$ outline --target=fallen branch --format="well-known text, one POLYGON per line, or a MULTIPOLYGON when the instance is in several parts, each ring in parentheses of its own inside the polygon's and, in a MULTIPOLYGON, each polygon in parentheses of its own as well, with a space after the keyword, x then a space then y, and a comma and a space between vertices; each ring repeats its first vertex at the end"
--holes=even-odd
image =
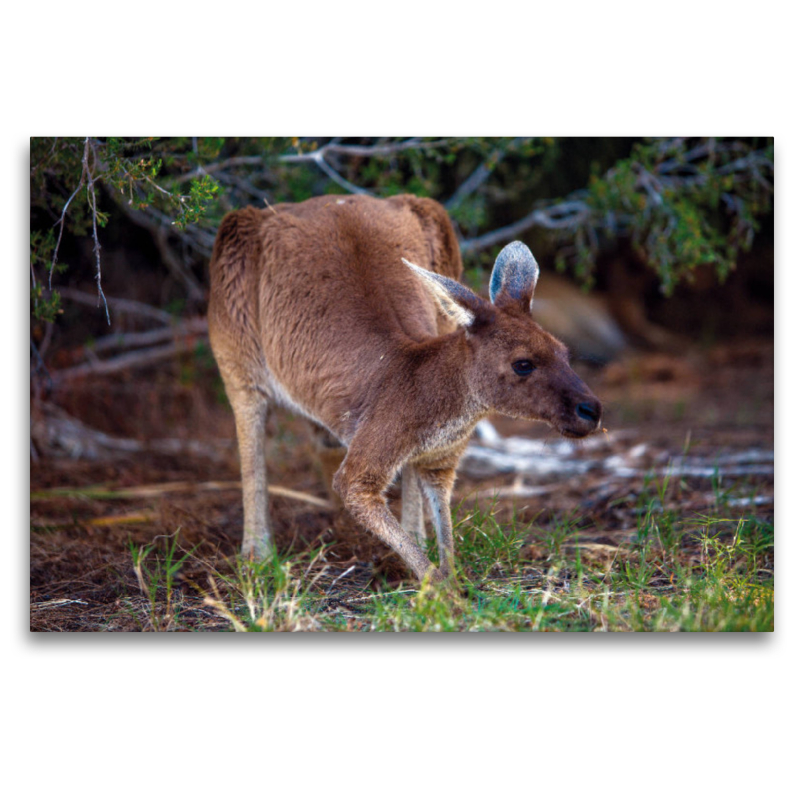
MULTIPOLYGON (((106 485, 96 485, 85 487, 60 487, 31 492, 30 500, 46 500, 67 497, 105 500, 126 499, 137 499, 159 497, 174 493, 192 493, 210 491, 241 491, 241 481, 217 481, 198 483, 187 481, 178 481, 132 487, 111 488, 106 485)), ((267 492, 272 495, 300 501, 327 510, 333 510, 333 506, 330 502, 306 493, 280 486, 270 485, 267 492)))
POLYGON ((189 440, 173 438, 152 440, 143 442, 136 439, 114 437, 85 425, 52 403, 41 403, 38 412, 31 417, 31 438, 42 453, 94 460, 119 457, 120 453, 135 453, 152 452, 164 455, 176 455, 187 454, 204 457, 216 461, 224 460, 234 445, 233 440, 224 439, 205 441, 189 440))
POLYGON ((563 488, 563 484, 549 484, 545 486, 528 486, 523 483, 523 477, 541 478, 548 476, 566 478, 588 474, 603 476, 605 480, 616 478, 680 477, 718 478, 774 475, 774 451, 754 448, 738 452, 716 453, 710 456, 673 456, 666 452, 652 453, 652 446, 640 442, 622 452, 609 452, 613 444, 623 438, 619 433, 596 437, 576 443, 565 439, 552 441, 500 436, 488 421, 482 421, 476 430, 480 443, 469 443, 460 466, 461 473, 476 479, 484 479, 503 474, 515 475, 513 486, 483 491, 482 496, 519 497, 533 497, 563 488), (645 456, 649 456, 648 463, 643 463, 645 456))

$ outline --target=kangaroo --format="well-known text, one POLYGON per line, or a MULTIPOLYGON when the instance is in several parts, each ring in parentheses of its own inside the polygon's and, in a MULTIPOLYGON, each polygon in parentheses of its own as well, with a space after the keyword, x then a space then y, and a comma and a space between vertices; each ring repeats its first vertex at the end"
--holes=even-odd
POLYGON ((527 246, 513 241, 498 254, 491 276, 489 302, 459 282, 462 266, 457 239, 445 209, 434 201, 405 194, 383 200, 359 195, 322 197, 260 210, 247 208, 227 214, 219 229, 210 263, 209 338, 234 412, 241 463, 244 510, 243 555, 261 559, 271 552, 265 460, 265 426, 268 406, 279 405, 307 418, 330 439, 347 449, 332 485, 355 520, 397 552, 419 581, 441 582, 454 574, 454 552, 450 503, 457 465, 477 422, 492 412, 548 423, 564 437, 584 437, 600 428, 601 404, 569 366, 567 348, 531 319, 531 304, 540 269, 527 246), (435 566, 425 554, 424 496, 437 539, 440 565, 435 566), (402 472, 402 524, 389 512, 385 491, 402 472))

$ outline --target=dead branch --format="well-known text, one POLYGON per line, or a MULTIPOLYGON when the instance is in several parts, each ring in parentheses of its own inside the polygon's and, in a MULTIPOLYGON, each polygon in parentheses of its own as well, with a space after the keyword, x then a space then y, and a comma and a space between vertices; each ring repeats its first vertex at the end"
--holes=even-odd
POLYGON ((181 339, 189 336, 206 335, 209 329, 206 318, 199 318, 186 321, 178 325, 155 329, 150 331, 112 334, 95 340, 91 345, 84 348, 86 352, 96 354, 113 350, 121 350, 145 347, 157 344, 174 339, 181 339))
POLYGON ((62 369, 53 373, 53 379, 56 383, 94 375, 105 375, 117 373, 126 370, 150 365, 176 356, 192 350, 196 345, 196 339, 183 339, 158 347, 152 347, 121 355, 104 361, 98 360, 92 360, 74 367, 62 369))
MULTIPOLYGON (((168 325, 174 321, 173 316, 162 310, 141 302, 120 298, 106 298, 111 308, 117 311, 151 318, 168 325)), ((97 298, 93 295, 79 290, 67 288, 59 288, 59 292, 62 297, 85 305, 97 306, 97 298)))
POLYGON ((512 224, 495 230, 478 237, 460 242, 461 253, 469 253, 486 249, 515 238, 531 228, 540 227, 551 230, 577 228, 588 220, 591 212, 588 206, 583 200, 576 199, 561 201, 550 206, 535 209, 523 218, 512 224))
POLYGON ((31 420, 31 439, 42 453, 52 456, 62 456, 92 460, 103 460, 116 458, 123 454, 150 452, 166 455, 188 454, 208 458, 215 461, 225 460, 234 446, 233 441, 225 439, 207 441, 187 440, 175 438, 146 441, 111 436, 86 425, 51 403, 41 403, 31 420))
POLYGON ((576 443, 566 440, 551 441, 500 436, 492 426, 484 421, 477 430, 479 443, 470 443, 461 462, 460 471, 471 478, 484 479, 503 474, 515 476, 512 486, 489 490, 482 494, 515 497, 533 497, 553 491, 558 484, 539 486, 525 485, 523 478, 557 477, 562 480, 574 476, 593 474, 605 480, 656 477, 672 478, 677 477, 721 478, 774 474, 774 451, 751 449, 739 452, 717 453, 712 456, 688 456, 672 457, 671 453, 654 451, 649 444, 641 442, 621 452, 613 452, 613 446, 625 436, 613 434, 576 443))

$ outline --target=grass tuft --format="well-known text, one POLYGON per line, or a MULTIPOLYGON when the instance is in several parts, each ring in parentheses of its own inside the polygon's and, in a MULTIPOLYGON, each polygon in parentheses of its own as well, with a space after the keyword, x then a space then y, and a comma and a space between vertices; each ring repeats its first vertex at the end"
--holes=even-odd
MULTIPOLYGON (((454 509, 457 580, 443 587, 429 584, 374 587, 375 576, 369 565, 342 567, 328 561, 325 547, 309 553, 277 554, 259 564, 235 559, 226 571, 208 569, 205 582, 195 581, 191 587, 218 628, 243 632, 278 631, 381 631, 408 632, 507 631, 766 631, 774 630, 774 531, 772 523, 754 516, 680 515, 668 504, 671 489, 666 481, 651 484, 637 499, 636 529, 623 532, 601 532, 579 513, 522 523, 516 517, 502 525, 491 508, 454 509)), ((146 626, 153 630, 205 629, 195 613, 193 626, 181 614, 186 591, 175 587, 183 567, 194 558, 191 552, 178 553, 177 536, 132 551, 134 568, 147 609, 146 626)))

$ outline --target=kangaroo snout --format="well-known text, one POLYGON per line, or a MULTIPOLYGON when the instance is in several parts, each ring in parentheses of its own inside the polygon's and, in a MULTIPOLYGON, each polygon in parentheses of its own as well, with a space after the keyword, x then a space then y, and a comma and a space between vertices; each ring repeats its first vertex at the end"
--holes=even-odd
POLYGON ((583 402, 576 406, 576 412, 579 417, 591 423, 596 427, 598 427, 602 412, 602 408, 600 402, 594 399, 593 401, 583 402))
POLYGON ((560 429, 561 434, 570 438, 581 438, 599 430, 602 413, 602 406, 598 398, 592 397, 582 400, 573 406, 571 417, 560 429))

